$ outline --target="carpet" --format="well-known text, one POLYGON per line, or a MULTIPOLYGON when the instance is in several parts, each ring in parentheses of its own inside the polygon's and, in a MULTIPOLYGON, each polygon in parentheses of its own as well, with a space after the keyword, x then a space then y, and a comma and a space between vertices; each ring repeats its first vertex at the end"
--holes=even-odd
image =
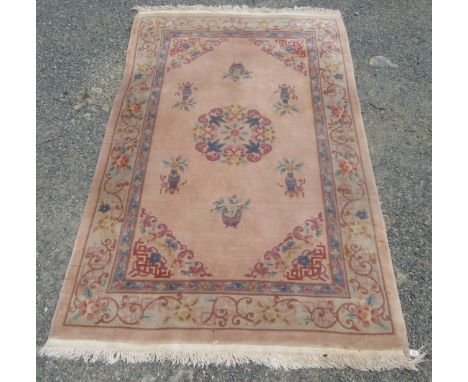
POLYGON ((399 368, 415 369, 422 356, 410 357, 406 331, 395 282, 382 214, 373 174, 358 100, 346 31, 339 11, 305 8, 276 10, 239 7, 140 7, 133 23, 122 84, 111 113, 91 189, 49 335, 41 355, 104 362, 165 360, 192 365, 257 363, 281 368, 348 367, 364 370, 399 368))

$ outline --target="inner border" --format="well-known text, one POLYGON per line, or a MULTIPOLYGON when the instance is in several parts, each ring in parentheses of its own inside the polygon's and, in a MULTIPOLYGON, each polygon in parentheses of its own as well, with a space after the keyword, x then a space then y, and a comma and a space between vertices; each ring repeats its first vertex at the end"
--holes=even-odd
POLYGON ((341 234, 338 222, 333 174, 329 153, 329 144, 320 77, 320 65, 315 32, 271 32, 239 31, 232 32, 180 31, 161 31, 161 42, 148 102, 148 111, 145 119, 134 171, 122 229, 118 242, 117 255, 107 289, 108 293, 132 292, 137 293, 202 293, 257 294, 263 295, 274 294, 286 294, 326 297, 350 297, 347 281, 341 243, 341 234), (328 253, 333 284, 314 284, 280 281, 256 280, 215 280, 211 279, 155 280, 138 281, 125 279, 126 268, 131 254, 138 215, 147 162, 158 109, 160 92, 162 88, 171 39, 176 37, 227 38, 231 37, 246 38, 294 38, 306 40, 308 67, 317 144, 319 165, 321 174, 321 187, 324 200, 326 226, 328 237, 328 253), (244 285, 249 282, 249 289, 244 285), (207 288, 207 283, 212 285, 207 288))

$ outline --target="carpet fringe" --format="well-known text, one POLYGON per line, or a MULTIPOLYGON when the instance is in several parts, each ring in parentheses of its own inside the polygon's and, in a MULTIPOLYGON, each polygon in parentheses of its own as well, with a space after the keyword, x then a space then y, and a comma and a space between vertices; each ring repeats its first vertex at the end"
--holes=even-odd
POLYGON ((339 10, 311 7, 291 7, 277 8, 255 7, 251 7, 244 5, 227 5, 215 6, 193 5, 176 5, 172 6, 136 6, 131 9, 139 13, 167 12, 172 13, 186 12, 211 13, 230 13, 250 15, 282 14, 293 15, 313 15, 318 13, 332 15, 341 15, 339 10))
POLYGON ((121 360, 130 363, 169 361, 173 363, 198 367, 204 367, 211 364, 215 365, 234 366, 250 363, 260 364, 276 369, 327 368, 350 368, 363 371, 378 371, 398 368, 402 369, 417 370, 416 365, 424 360, 425 353, 420 353, 417 357, 411 358, 402 351, 367 351, 328 349, 324 350, 275 346, 219 345, 215 341, 212 345, 204 344, 166 344, 144 345, 78 340, 67 340, 49 339, 39 353, 42 356, 72 360, 78 360, 82 359, 86 362, 101 362, 112 364, 121 360))

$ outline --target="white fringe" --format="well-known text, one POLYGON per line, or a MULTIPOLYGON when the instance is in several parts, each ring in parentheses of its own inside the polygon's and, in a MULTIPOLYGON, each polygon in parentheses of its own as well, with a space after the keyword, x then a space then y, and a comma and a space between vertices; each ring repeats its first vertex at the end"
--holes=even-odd
POLYGON ((169 361, 173 363, 200 367, 204 367, 210 364, 229 366, 234 366, 250 363, 260 364, 276 369, 327 368, 351 368, 364 371, 377 371, 397 368, 417 370, 416 365, 423 360, 425 353, 421 353, 418 357, 411 358, 402 351, 368 351, 329 349, 314 349, 301 347, 238 345, 218 345, 215 341, 212 345, 204 344, 157 344, 153 345, 81 340, 71 340, 49 339, 44 347, 40 350, 39 355, 44 356, 74 360, 82 359, 86 362, 102 362, 112 364, 120 360, 132 363, 162 361, 169 361))
POLYGON ((339 10, 311 7, 293 7, 277 8, 255 7, 249 7, 245 5, 236 5, 232 6, 228 5, 215 6, 193 5, 176 5, 172 6, 136 6, 131 9, 140 13, 182 13, 206 13, 229 14, 260 15, 265 15, 269 14, 274 15, 314 15, 318 14, 329 15, 335 15, 340 16, 341 14, 339 10))

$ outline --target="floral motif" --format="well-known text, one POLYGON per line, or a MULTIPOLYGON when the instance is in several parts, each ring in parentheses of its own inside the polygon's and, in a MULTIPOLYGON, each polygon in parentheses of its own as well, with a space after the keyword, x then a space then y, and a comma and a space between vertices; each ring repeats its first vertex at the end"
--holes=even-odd
POLYGON ((183 323, 190 322, 195 323, 197 322, 195 316, 197 312, 197 304, 199 303, 199 299, 195 298, 196 299, 186 301, 176 305, 172 308, 167 310, 167 315, 164 320, 166 321, 173 321, 183 323))
POLYGON ((130 97, 128 100, 126 107, 123 112, 123 117, 130 120, 133 119, 139 120, 143 119, 143 102, 141 101, 136 97, 130 97))
POLYGON ((192 97, 193 91, 198 91, 198 88, 194 86, 193 82, 183 82, 178 84, 178 91, 174 94, 177 96, 181 96, 183 99, 176 101, 177 102, 172 106, 180 110, 188 111, 196 105, 196 101, 192 97))
POLYGON ((262 51, 283 62, 286 66, 290 67, 306 76, 307 72, 305 42, 301 39, 250 39, 256 46, 260 47, 262 51))
POLYGON ((88 321, 96 321, 102 314, 106 314, 108 312, 108 308, 105 303, 105 302, 99 299, 98 296, 93 294, 93 290, 89 287, 85 287, 83 290, 83 299, 78 302, 77 307, 77 315, 73 318, 77 319, 83 317, 88 321))
POLYGON ((111 206, 109 204, 105 203, 101 203, 101 205, 99 207, 99 212, 104 213, 106 213, 111 210, 111 206))
POLYGON ((296 178, 294 173, 301 171, 303 164, 302 162, 297 162, 294 160, 283 159, 281 162, 279 162, 276 169, 282 174, 286 173, 286 177, 284 179, 284 184, 278 183, 279 186, 285 189, 285 195, 292 197, 302 195, 304 198, 304 191, 303 186, 305 183, 305 178, 296 178))
POLYGON ((195 261, 193 252, 178 240, 165 224, 159 223, 156 217, 146 212, 146 210, 142 208, 140 215, 141 220, 140 229, 142 236, 135 242, 132 255, 132 262, 130 274, 131 277, 162 278, 169 278, 175 275, 182 276, 195 276, 203 277, 210 276, 202 262, 195 261))
POLYGON ((368 214, 366 210, 358 210, 355 215, 358 219, 363 220, 368 219, 368 214))
POLYGON ((256 110, 237 105, 229 105, 231 106, 214 108, 207 113, 200 116, 193 132, 196 143, 195 147, 199 152, 203 153, 208 160, 215 161, 222 159, 221 162, 226 163, 230 165, 251 162, 257 162, 265 155, 269 153, 272 149, 271 145, 275 139, 274 130, 270 120, 262 115, 256 110))
POLYGON ((259 313, 264 321, 273 324, 277 323, 278 321, 282 321, 287 323, 287 320, 280 307, 273 303, 274 302, 265 304, 259 302, 258 305, 260 309, 259 308, 259 313))
POLYGON ((356 172, 357 168, 356 164, 351 161, 347 159, 341 159, 338 164, 339 168, 336 173, 338 175, 342 174, 343 175, 353 176, 356 172))
POLYGON ((163 161, 162 160, 163 166, 170 169, 170 173, 166 175, 160 175, 161 182, 161 186, 160 193, 164 190, 165 193, 174 194, 180 192, 180 187, 186 184, 187 179, 180 183, 181 179, 179 172, 183 172, 188 166, 187 160, 180 155, 163 161))
POLYGON ((94 296, 86 300, 84 300, 80 301, 79 308, 79 315, 81 316, 85 316, 87 320, 92 321, 99 317, 101 308, 99 301, 98 301, 96 296, 94 296))
POLYGON ((295 100, 298 98, 295 92, 294 88, 286 84, 282 84, 277 87, 280 88, 273 93, 279 93, 280 100, 273 105, 274 109, 281 115, 290 114, 294 114, 299 112, 297 106, 289 103, 290 99, 295 100))
POLYGON ((235 82, 239 80, 244 78, 245 79, 251 78, 251 76, 252 72, 245 69, 244 65, 241 63, 233 63, 229 68, 228 72, 223 75, 223 78, 228 78, 234 81, 235 82))
POLYGON ((188 64, 205 54, 212 51, 223 42, 227 40, 222 38, 216 39, 210 39, 194 38, 183 39, 177 38, 173 40, 173 45, 169 52, 169 55, 172 59, 168 62, 167 71, 177 68, 185 64, 188 64))
POLYGON ((240 222, 243 211, 249 209, 251 202, 250 198, 246 202, 242 202, 242 200, 235 195, 226 198, 222 197, 217 200, 213 203, 213 207, 212 211, 217 213, 221 213, 222 220, 226 228, 229 227, 237 228, 237 227, 240 222))
POLYGON ((229 142, 234 144, 238 144, 240 142, 246 142, 250 134, 250 129, 245 125, 241 125, 234 122, 232 125, 224 125, 220 130, 221 142, 229 142))
POLYGON ((311 281, 318 281, 323 282, 330 279, 330 273, 327 266, 328 259, 325 245, 322 244, 321 238, 323 231, 323 222, 322 213, 316 218, 307 219, 303 226, 297 226, 286 237, 282 242, 271 250, 266 252, 263 260, 256 263, 251 271, 245 275, 246 277, 275 279, 300 280, 307 279, 311 281))
POLYGON ((373 324, 378 324, 380 320, 380 313, 378 309, 366 304, 360 304, 356 309, 357 318, 361 322, 364 327, 368 327, 373 324))
POLYGON ((130 157, 125 148, 122 147, 120 150, 113 153, 112 163, 113 169, 118 171, 120 170, 127 169, 131 169, 130 162, 130 157))

